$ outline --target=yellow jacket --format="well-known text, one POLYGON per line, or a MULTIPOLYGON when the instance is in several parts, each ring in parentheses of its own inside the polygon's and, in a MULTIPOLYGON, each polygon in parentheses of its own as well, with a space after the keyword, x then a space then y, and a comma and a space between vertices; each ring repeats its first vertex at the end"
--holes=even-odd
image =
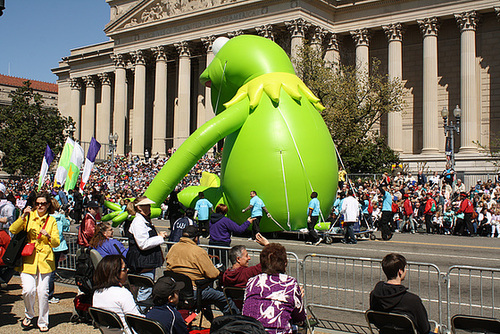
POLYGON ((28 226, 28 232, 27 243, 35 242, 35 249, 32 255, 23 257, 22 266, 14 269, 21 272, 31 274, 36 274, 38 269, 40 273, 45 274, 50 273, 55 270, 54 254, 52 249, 60 245, 59 232, 55 218, 51 216, 47 213, 40 218, 36 209, 29 214, 29 223, 27 224, 27 220, 21 216, 11 225, 9 229, 11 233, 16 234, 23 230, 28 226), (50 242, 48 237, 42 235, 38 240, 37 238, 44 224, 47 218, 47 223, 45 230, 50 234, 50 242))

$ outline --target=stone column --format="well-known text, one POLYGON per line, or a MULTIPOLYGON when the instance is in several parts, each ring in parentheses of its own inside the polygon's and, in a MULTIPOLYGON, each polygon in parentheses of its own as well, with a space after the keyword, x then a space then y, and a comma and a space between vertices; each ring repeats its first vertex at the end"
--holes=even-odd
MULTIPOLYGON (((388 74, 389 80, 401 82, 402 76, 402 26, 399 22, 388 26, 382 26, 388 39, 388 74)), ((402 119, 401 110, 391 110, 388 114, 388 146, 397 152, 402 152, 403 133, 402 128, 402 119)))
POLYGON ((130 53, 134 64, 134 93, 132 135, 132 151, 133 155, 143 156, 144 152, 145 122, 145 105, 146 83, 146 63, 143 51, 138 49, 137 51, 130 53))
POLYGON ((273 27, 271 24, 267 24, 255 28, 259 36, 261 36, 269 39, 273 41, 274 41, 274 38, 273 27))
POLYGON ((191 68, 190 51, 186 40, 174 45, 179 53, 178 80, 178 107, 174 114, 174 148, 176 149, 190 136, 190 90, 191 68))
POLYGON ((152 146, 152 154, 156 154, 157 151, 162 156, 166 156, 166 132, 167 98, 167 58, 164 46, 159 46, 151 49, 156 59, 155 78, 155 89, 154 98, 153 121, 152 146))
POLYGON ((95 85, 96 83, 93 76, 90 75, 83 78, 86 86, 86 91, 85 106, 84 111, 82 115, 82 127, 81 142, 90 142, 92 137, 94 136, 95 128, 95 85))
POLYGON ((327 32, 324 28, 317 26, 316 26, 311 37, 311 47, 317 52, 321 52, 322 50, 322 46, 323 40, 327 33, 327 32))
POLYGON ((365 81, 369 73, 369 42, 370 38, 368 29, 358 29, 350 32, 355 42, 356 48, 356 75, 359 81, 365 81))
POLYGON ((475 11, 472 11, 455 15, 461 31, 461 65, 460 69, 461 89, 461 100, 460 100, 462 112, 461 125, 461 143, 460 152, 476 153, 478 150, 477 146, 474 142, 479 142, 480 124, 480 115, 477 103, 477 87, 476 64, 476 38, 475 33, 478 19, 475 11))
POLYGON ((433 154, 438 153, 438 58, 437 43, 438 23, 437 18, 433 17, 417 21, 423 35, 423 143, 422 154, 433 154))
POLYGON ((74 139, 81 139, 81 90, 82 86, 81 84, 81 80, 77 78, 70 78, 71 94, 71 110, 70 114, 73 119, 75 123, 75 128, 74 139))
POLYGON ((100 73, 99 77, 101 84, 101 101, 99 109, 97 114, 96 129, 96 140, 101 143, 107 143, 110 131, 111 113, 111 77, 110 73, 100 73))
POLYGON ((305 31, 311 26, 304 19, 300 18, 293 20, 285 22, 285 25, 291 34, 291 53, 290 57, 294 67, 296 71, 297 69, 296 64, 298 59, 298 55, 304 43, 305 31))
POLYGON ((334 68, 338 68, 340 61, 339 43, 337 34, 333 33, 329 35, 328 41, 328 45, 325 54, 324 59, 327 65, 328 66, 334 68))
POLYGON ((121 54, 111 56, 115 64, 115 90, 114 105, 113 128, 113 133, 117 133, 119 137, 117 144, 116 153, 118 155, 125 155, 125 141, 126 137, 125 124, 127 112, 127 87, 125 63, 125 57, 121 54))
MULTIPOLYGON (((205 112, 203 116, 198 115, 198 127, 215 116, 212 104, 211 95, 211 87, 205 87, 204 103, 205 107, 205 112)), ((206 60, 207 68, 214 58, 214 54, 212 48, 213 43, 216 38, 215 36, 209 36, 201 39, 204 46, 206 50, 206 60)))

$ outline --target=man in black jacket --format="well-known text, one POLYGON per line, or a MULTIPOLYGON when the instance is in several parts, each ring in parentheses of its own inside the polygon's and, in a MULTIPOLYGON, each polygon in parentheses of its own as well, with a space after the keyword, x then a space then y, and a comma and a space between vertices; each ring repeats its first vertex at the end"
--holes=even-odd
POLYGON ((422 334, 426 334, 430 332, 430 327, 426 310, 419 296, 407 291, 407 288, 400 283, 405 279, 407 271, 406 260, 404 256, 394 253, 390 253, 383 258, 382 263, 382 267, 384 272, 387 277, 387 282, 380 281, 376 285, 374 289, 370 294, 370 309, 377 311, 387 312, 407 315, 411 318, 417 329, 418 333, 422 334))

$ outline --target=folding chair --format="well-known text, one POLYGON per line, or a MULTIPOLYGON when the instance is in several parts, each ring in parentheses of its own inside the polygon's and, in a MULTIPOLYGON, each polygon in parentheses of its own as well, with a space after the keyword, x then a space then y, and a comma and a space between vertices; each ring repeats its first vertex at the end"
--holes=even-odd
POLYGON ((155 320, 137 316, 136 315, 126 314, 125 318, 128 325, 135 333, 140 334, 167 334, 164 328, 159 322, 155 320))
POLYGON ((487 334, 496 333, 500 333, 500 319, 476 316, 457 314, 452 317, 451 321, 452 329, 452 333, 456 333, 458 329, 459 330, 463 330, 472 333, 483 333, 487 334))
POLYGON ((124 327, 119 317, 116 313, 98 308, 90 307, 89 309, 89 313, 95 324, 101 332, 103 334, 122 334, 124 327))
POLYGON ((151 278, 144 276, 133 274, 128 274, 128 280, 130 284, 130 291, 131 291, 135 301, 138 306, 141 313, 146 314, 149 309, 153 306, 152 300, 151 298, 146 300, 140 301, 137 300, 138 292, 140 288, 153 288, 155 282, 151 278))
MULTIPOLYGON (((224 287, 223 290, 224 295, 226 299, 226 301, 229 305, 229 298, 232 299, 235 304, 239 309, 241 312, 244 300, 245 288, 233 287, 224 287)), ((230 311, 232 316, 234 314, 232 308, 230 311)))
POLYGON ((412 320, 407 315, 401 314, 389 313, 370 310, 365 312, 365 317, 369 328, 371 333, 374 334, 373 325, 378 328, 380 334, 418 334, 415 326, 412 320))

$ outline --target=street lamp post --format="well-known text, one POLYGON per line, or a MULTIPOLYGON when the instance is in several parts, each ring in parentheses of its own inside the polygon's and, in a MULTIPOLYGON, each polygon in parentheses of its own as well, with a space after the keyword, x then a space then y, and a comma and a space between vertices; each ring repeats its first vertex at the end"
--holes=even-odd
POLYGON ((458 134, 460 133, 460 122, 462 110, 460 108, 457 104, 453 111, 454 116, 456 121, 455 123, 448 118, 449 114, 447 107, 443 107, 441 111, 441 115, 443 119, 443 125, 445 134, 446 142, 445 150, 447 158, 450 162, 453 170, 455 166, 454 149, 454 131, 458 134))
POLYGON ((111 156, 111 160, 113 164, 114 160, 114 154, 117 147, 117 142, 119 138, 118 134, 116 133, 113 135, 111 132, 108 137, 110 150, 111 156))

